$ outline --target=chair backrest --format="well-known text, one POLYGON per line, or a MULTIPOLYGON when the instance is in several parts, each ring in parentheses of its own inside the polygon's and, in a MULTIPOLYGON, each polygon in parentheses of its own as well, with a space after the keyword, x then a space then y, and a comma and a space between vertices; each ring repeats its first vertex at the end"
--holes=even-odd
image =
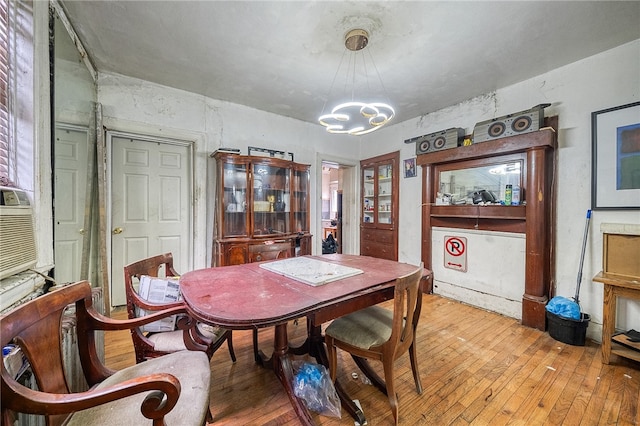
POLYGON ((418 301, 418 296, 420 289, 420 282, 424 274, 423 264, 421 263, 420 267, 410 274, 397 278, 394 293, 394 310, 392 332, 391 336, 385 344, 395 347, 394 353, 401 354, 405 352, 413 342, 414 334, 414 328, 417 323, 416 313, 419 308, 418 301))
MULTIPOLYGON (((29 363, 39 389, 44 392, 69 394, 70 388, 65 377, 61 331, 63 315, 72 303, 76 303, 76 313, 92 308, 91 287, 86 280, 53 291, 37 298, 18 307, 0 318, 0 340, 3 346, 13 343, 18 344, 29 363)), ((2 419, 8 419, 7 409, 19 412, 29 412, 29 401, 20 397, 13 389, 20 389, 24 387, 13 378, 5 368, 4 363, 0 363, 2 382, 2 419)), ((78 345, 93 343, 93 348, 85 348, 79 351, 80 358, 86 377, 88 370, 100 371, 103 367, 97 355, 94 339, 79 335, 78 345)), ((49 417, 49 424, 57 424, 67 417, 67 414, 49 417)), ((96 374, 88 374, 96 377, 96 374)))
POLYGON ((141 276, 145 275, 153 277, 157 277, 161 276, 168 277, 180 275, 175 270, 173 266, 173 258, 172 253, 166 253, 144 259, 130 264, 124 267, 125 291, 126 296, 128 317, 132 319, 137 317, 135 300, 139 299, 134 285, 134 278, 138 283, 141 276))

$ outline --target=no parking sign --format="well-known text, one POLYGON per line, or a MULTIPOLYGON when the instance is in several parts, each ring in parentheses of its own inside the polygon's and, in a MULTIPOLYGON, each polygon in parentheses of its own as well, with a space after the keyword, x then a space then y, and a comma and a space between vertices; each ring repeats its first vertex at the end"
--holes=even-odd
POLYGON ((444 267, 464 272, 467 272, 467 263, 466 254, 467 240, 465 237, 445 236, 444 245, 444 267))

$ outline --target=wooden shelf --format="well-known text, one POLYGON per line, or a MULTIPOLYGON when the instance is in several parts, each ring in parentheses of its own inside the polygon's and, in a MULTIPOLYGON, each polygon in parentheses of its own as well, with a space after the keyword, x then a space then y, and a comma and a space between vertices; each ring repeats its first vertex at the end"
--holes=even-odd
MULTIPOLYGON (((603 312, 602 347, 602 359, 604 364, 609 364, 611 354, 615 354, 636 361, 640 361, 640 342, 630 342, 625 335, 614 335, 616 321, 617 307, 617 298, 620 297, 636 300, 640 300, 640 277, 630 279, 610 273, 601 272, 593 277, 593 281, 604 283, 603 312)), ((606 259, 607 254, 605 249, 604 255, 606 259)))
POLYGON ((640 361, 640 342, 631 342, 627 336, 623 334, 613 336, 611 339, 612 343, 612 348, 611 352, 620 356, 638 361, 640 361))
POLYGON ((431 217, 447 217, 470 218, 486 218, 495 219, 518 220, 526 220, 526 206, 502 206, 498 205, 494 206, 487 205, 483 206, 477 205, 454 205, 450 206, 431 206, 431 217))

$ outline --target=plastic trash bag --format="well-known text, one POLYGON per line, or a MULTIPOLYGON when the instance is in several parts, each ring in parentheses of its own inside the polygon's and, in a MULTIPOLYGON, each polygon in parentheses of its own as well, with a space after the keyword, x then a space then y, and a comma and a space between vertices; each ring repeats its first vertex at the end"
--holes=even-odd
POLYGON ((306 362, 298 361, 294 363, 295 376, 293 380, 294 394, 304 401, 306 407, 310 410, 326 416, 341 418, 341 403, 327 369, 322 365, 306 362))
POLYGON ((329 234, 326 239, 322 241, 322 254, 328 254, 337 253, 338 245, 337 241, 335 239, 332 234, 329 234))
POLYGON ((551 313, 555 314, 562 317, 577 320, 581 320, 580 307, 576 302, 564 297, 560 296, 556 296, 550 300, 546 306, 546 310, 551 313))

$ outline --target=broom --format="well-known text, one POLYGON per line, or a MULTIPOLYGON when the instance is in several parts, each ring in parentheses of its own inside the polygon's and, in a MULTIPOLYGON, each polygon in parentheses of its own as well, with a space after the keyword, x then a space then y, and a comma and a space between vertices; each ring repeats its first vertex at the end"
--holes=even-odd
POLYGON ((582 278, 582 273, 588 233, 591 215, 591 210, 587 210, 586 221, 583 238, 582 250, 580 258, 579 269, 577 277, 576 291, 573 300, 560 296, 556 296, 546 305, 546 310, 554 314, 567 318, 577 320, 581 320, 581 310, 579 304, 579 295, 582 278))

